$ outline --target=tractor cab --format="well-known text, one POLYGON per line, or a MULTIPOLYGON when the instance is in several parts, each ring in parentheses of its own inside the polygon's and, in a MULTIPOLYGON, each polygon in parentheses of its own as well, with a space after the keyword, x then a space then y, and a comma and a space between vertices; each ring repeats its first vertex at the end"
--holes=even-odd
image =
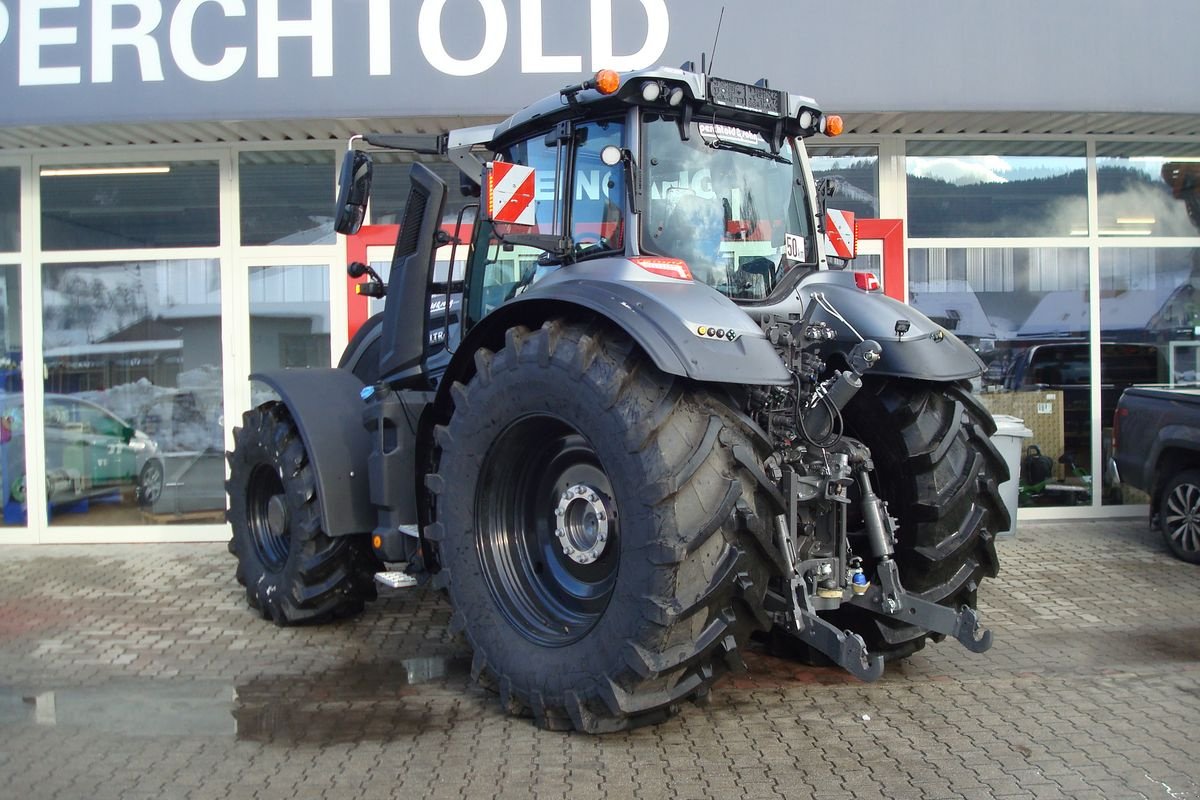
MULTIPOLYGON (((619 282, 685 282, 704 285, 744 306, 765 305, 788 294, 804 274, 826 267, 822 244, 825 193, 816 193, 803 141, 808 135, 841 133, 841 118, 823 114, 812 99, 770 89, 765 80, 751 86, 701 74, 685 69, 656 68, 621 75, 607 70, 529 106, 498 125, 459 131, 440 137, 366 136, 364 143, 447 155, 464 170, 464 186, 478 186, 481 206, 468 236, 461 223, 446 240, 468 248, 462 325, 448 316, 409 339, 438 340, 436 349, 452 351, 463 335, 494 311, 552 275, 582 277, 600 270, 619 282)), ((364 217, 369 192, 370 154, 352 144, 343 166, 338 231, 353 234, 364 217)), ((411 209, 404 223, 410 228, 427 216, 441 222, 442 208, 411 209)), ((410 288, 399 295, 412 308, 401 315, 410 320, 421 302, 410 288)), ((404 259, 406 232, 401 230, 392 277, 404 259)), ((439 291, 429 284, 426 298, 439 291)))

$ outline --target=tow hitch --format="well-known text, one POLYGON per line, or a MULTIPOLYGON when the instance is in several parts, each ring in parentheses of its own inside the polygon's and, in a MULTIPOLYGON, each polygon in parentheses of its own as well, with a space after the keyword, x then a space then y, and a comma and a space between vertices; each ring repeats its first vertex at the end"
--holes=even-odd
MULTIPOLYGON (((979 629, 979 617, 975 609, 965 605, 956 610, 925 599, 906 590, 902 585, 897 564, 893 559, 895 535, 894 524, 883 501, 874 491, 870 481, 869 457, 856 453, 855 477, 858 485, 863 519, 872 554, 876 559, 875 580, 867 584, 851 570, 841 598, 832 600, 835 606, 847 603, 881 616, 897 619, 915 627, 954 638, 970 651, 981 654, 992 646, 992 632, 979 629)), ((805 580, 805 575, 816 577, 831 571, 822 558, 796 564, 794 547, 782 514, 779 518, 779 542, 790 572, 789 580, 791 599, 790 626, 798 639, 823 654, 855 676, 867 682, 880 678, 884 667, 882 656, 871 654, 861 636, 838 628, 817 614, 817 604, 830 608, 828 594, 815 591, 817 580, 805 580)))

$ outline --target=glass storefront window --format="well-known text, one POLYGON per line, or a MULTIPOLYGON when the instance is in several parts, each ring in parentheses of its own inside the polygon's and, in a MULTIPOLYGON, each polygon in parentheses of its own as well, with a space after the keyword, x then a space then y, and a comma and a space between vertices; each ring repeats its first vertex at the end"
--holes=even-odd
POLYGON ((286 151, 251 151, 239 153, 239 176, 241 223, 241 244, 250 246, 269 245, 313 245, 334 243, 333 213, 336 195, 335 156, 331 150, 290 150, 286 151))
POLYGON ((1097 145, 1097 171, 1099 234, 1103 236, 1200 236, 1200 145, 1193 143, 1153 143, 1101 142, 1097 145))
POLYGON ((330 367, 330 324, 329 267, 325 265, 309 266, 275 266, 251 267, 249 273, 250 307, 251 366, 254 371, 302 367, 330 367))
MULTIPOLYGON (((1200 249, 1180 248, 1107 248, 1100 250, 1101 392, 1101 415, 1103 455, 1106 461, 1111 447, 1111 424, 1122 391, 1132 385, 1151 383, 1186 384, 1195 385, 1200 379, 1200 270, 1200 249)), ((1129 487, 1106 487, 1103 501, 1107 504, 1150 502, 1146 495, 1129 487)))
POLYGON ((975 388, 991 413, 1020 417, 1033 432, 1022 456, 1020 504, 1046 506, 1086 504, 1091 502, 1091 428, 1089 337, 1089 280, 1088 251, 1083 248, 914 248, 909 251, 910 303, 953 332, 976 351, 988 367, 975 388))
POLYGON ((25 440, 23 389, 21 374, 22 353, 20 291, 20 270, 17 265, 0 267, 0 334, 3 338, 0 356, 0 455, 0 497, 3 503, 2 524, 6 526, 24 526, 26 519, 26 497, 24 476, 25 440))
POLYGON ((97 250, 217 246, 220 240, 219 201, 219 169, 216 161, 50 166, 40 170, 42 245, 45 250, 97 250))
POLYGON ((909 237, 1021 237, 1087 235, 1088 229, 1086 160, 1083 142, 1070 142, 908 141, 906 163, 909 237))
POLYGON ((43 265, 42 307, 44 335, 46 477, 51 525, 122 525, 184 521, 224 521, 224 449, 219 261, 204 259, 166 261, 43 265))
POLYGON ((878 147, 865 145, 807 145, 814 180, 828 179, 832 184, 835 191, 828 201, 830 207, 852 212, 860 218, 879 218, 878 147))
POLYGON ((20 171, 17 167, 7 168, 0 168, 0 252, 14 252, 20 250, 20 218, 21 196, 20 171))

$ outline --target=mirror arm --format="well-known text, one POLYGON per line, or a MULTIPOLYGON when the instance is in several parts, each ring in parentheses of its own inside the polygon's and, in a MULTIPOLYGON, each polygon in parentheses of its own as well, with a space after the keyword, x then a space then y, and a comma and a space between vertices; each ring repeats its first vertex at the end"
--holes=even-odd
POLYGON ((503 234, 496 230, 495 234, 501 243, 514 245, 535 247, 561 259, 566 259, 570 254, 574 243, 569 236, 559 236, 547 234, 503 234))
POLYGON ((816 181, 816 194, 818 206, 818 232, 824 235, 826 232, 826 218, 828 210, 828 198, 833 196, 836 191, 836 186, 830 178, 822 178, 816 181))

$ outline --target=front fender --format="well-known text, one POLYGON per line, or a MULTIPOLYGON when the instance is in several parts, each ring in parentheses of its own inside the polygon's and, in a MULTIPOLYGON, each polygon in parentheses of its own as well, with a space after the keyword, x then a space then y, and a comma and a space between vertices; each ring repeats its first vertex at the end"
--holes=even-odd
POLYGON ((953 381, 978 377, 985 369, 983 362, 965 343, 917 310, 881 293, 862 291, 853 285, 851 273, 817 273, 798 287, 798 293, 806 308, 814 293, 821 293, 833 308, 853 326, 854 330, 822 308, 818 308, 813 321, 825 322, 838 333, 837 339, 820 347, 822 358, 837 353, 846 355, 859 340, 855 331, 864 338, 876 340, 882 346, 882 358, 871 370, 871 374, 935 381, 953 381), (901 336, 896 329, 898 321, 906 321, 910 327, 901 336))
POLYGON ((367 463, 372 441, 362 421, 361 381, 347 370, 334 368, 319 369, 274 370, 251 375, 251 379, 263 382, 276 391, 289 410, 297 426, 311 465, 322 517, 322 528, 330 536, 369 532, 376 528, 376 510, 371 501, 367 463))

